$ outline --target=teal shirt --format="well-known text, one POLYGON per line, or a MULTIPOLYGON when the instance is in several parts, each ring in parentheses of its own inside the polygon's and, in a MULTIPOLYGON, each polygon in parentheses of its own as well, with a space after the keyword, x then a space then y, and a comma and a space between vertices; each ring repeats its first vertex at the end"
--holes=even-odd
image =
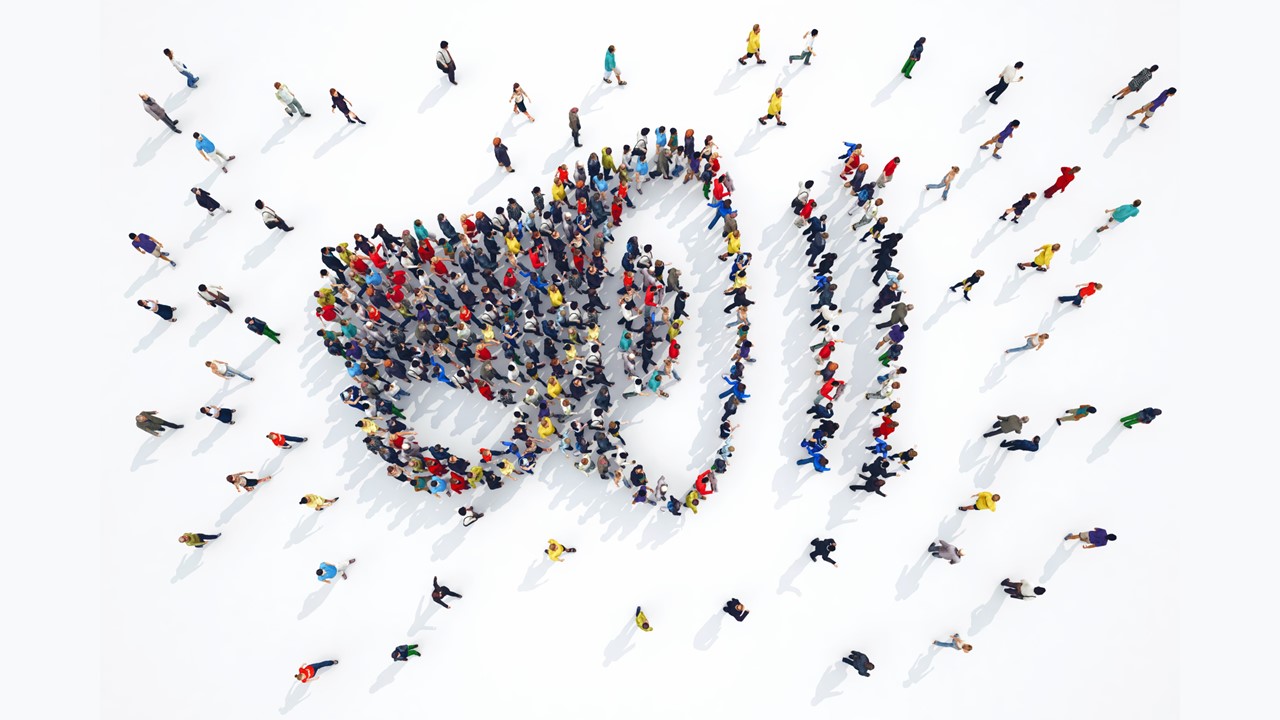
POLYGON ((1130 218, 1139 214, 1140 210, 1131 204, 1127 204, 1117 207, 1112 214, 1112 218, 1117 222, 1123 222, 1130 218))
POLYGON ((615 56, 613 52, 606 52, 604 67, 606 73, 612 72, 616 66, 615 56))

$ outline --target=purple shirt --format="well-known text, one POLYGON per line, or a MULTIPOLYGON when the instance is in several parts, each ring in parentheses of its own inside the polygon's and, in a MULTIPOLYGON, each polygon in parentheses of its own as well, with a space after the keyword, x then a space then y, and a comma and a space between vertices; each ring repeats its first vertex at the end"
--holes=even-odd
POLYGON ((1087 533, 1088 542, 1096 546, 1105 546, 1108 542, 1107 531, 1100 528, 1095 528, 1087 533))
POLYGON ((1169 97, 1168 91, 1162 91, 1150 104, 1150 110, 1153 111, 1163 106, 1169 97))
POLYGON ((1016 128, 1012 124, 1008 124, 998 135, 998 141, 1002 142, 1010 138, 1016 128))
POLYGON ((139 233, 131 243, 134 247, 147 253, 152 253, 157 249, 157 245, 151 237, 145 234, 139 233))

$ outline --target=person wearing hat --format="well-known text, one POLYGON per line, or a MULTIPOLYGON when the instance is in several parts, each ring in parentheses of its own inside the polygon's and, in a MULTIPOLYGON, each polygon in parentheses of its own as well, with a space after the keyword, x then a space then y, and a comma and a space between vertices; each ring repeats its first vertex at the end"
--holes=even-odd
POLYGON ((579 140, 580 128, 579 109, 576 107, 572 107, 569 112, 568 121, 575 147, 583 147, 579 140))

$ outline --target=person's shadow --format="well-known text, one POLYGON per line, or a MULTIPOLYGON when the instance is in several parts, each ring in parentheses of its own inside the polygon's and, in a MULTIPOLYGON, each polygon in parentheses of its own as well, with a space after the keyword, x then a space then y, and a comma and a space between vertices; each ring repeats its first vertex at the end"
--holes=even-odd
POLYGON ((1071 556, 1076 545, 1073 543, 1069 545, 1066 540, 1055 549, 1055 551, 1046 562, 1039 581, 1041 585, 1051 580, 1053 576, 1071 556))
POLYGON ((192 552, 187 553, 179 564, 171 581, 174 584, 187 577, 197 570, 201 566, 203 557, 203 550, 196 549, 192 552))
POLYGON ((242 269, 247 270, 257 267, 274 253, 285 235, 285 230, 277 228, 270 232, 263 242, 249 250, 244 257, 242 269))
POLYGON ((369 690, 370 695, 392 683, 398 674, 408 663, 403 661, 392 661, 390 665, 381 672, 369 690))
POLYGON ((635 646, 632 640, 638 629, 633 618, 629 618, 621 632, 604 648, 604 659, 603 666, 607 667, 611 664, 618 661, 635 646))
POLYGON ((968 635, 975 635, 991 624, 1003 603, 1005 594, 1003 586, 997 585, 991 598, 985 603, 974 609, 971 613, 971 625, 968 631, 968 635))
POLYGON ((408 637, 413 637, 425 630, 430 629, 427 623, 438 610, 441 607, 431 599, 429 595, 424 595, 420 600, 416 610, 414 619, 406 632, 408 637))
POLYGON ((137 452, 131 464, 131 470, 136 471, 146 465, 151 464, 156 461, 148 461, 148 459, 171 434, 174 430, 170 429, 158 436, 153 436, 144 441, 137 452))
MULTIPOLYGON (((741 76, 742 69, 739 65, 729 69, 722 78, 718 87, 714 92, 714 95, 722 95, 738 88, 738 80, 741 76)), ((754 60, 750 60, 748 65, 756 64, 754 60)))
POLYGON ((138 344, 133 348, 133 353, 139 353, 149 348, 156 340, 176 323, 171 323, 157 318, 155 325, 149 333, 139 340, 138 344))
POLYGON ((279 710, 280 714, 286 714, 308 697, 309 685, 294 681, 286 695, 283 705, 279 710))
POLYGON ((329 139, 319 146, 313 155, 314 160, 322 157, 343 141, 352 136, 359 125, 354 125, 344 122, 344 126, 339 128, 329 139))
POLYGON ((443 98, 451 84, 448 79, 447 75, 441 74, 438 85, 434 88, 425 96, 418 109, 418 114, 424 114, 427 110, 432 108, 443 98))
POLYGON ((816 706, 828 699, 844 694, 835 690, 846 678, 847 674, 842 661, 833 666, 829 666, 820 679, 816 687, 815 692, 810 704, 816 706))
POLYGON ((1073 244, 1070 257, 1073 264, 1082 262, 1093 256, 1101 246, 1100 236, 1094 229, 1090 229, 1086 236, 1085 236, 1073 244))
POLYGON ((1087 458, 1086 462, 1092 464, 1110 451, 1111 446, 1125 429, 1118 421, 1094 447, 1087 458))
POLYGON ((934 326, 944 315, 956 307, 962 304, 968 304, 969 301, 964 300, 963 296, 955 297, 960 294, 958 290, 956 291, 946 291, 933 315, 928 318, 923 325, 923 329, 927 330, 934 326))
POLYGON ((332 581, 331 583, 321 583, 319 588, 312 593, 306 598, 297 618, 301 620, 307 617, 320 607, 332 591, 335 586, 332 581))
POLYGON ((1017 299, 1019 290, 1031 275, 1040 272, 1033 269, 1016 270, 1016 274, 1012 275, 1007 278, 995 300, 994 305, 998 306, 1006 304, 1017 299))
POLYGON ((216 421, 214 429, 196 446, 191 455, 196 456, 204 453, 211 449, 218 439, 222 437, 230 428, 229 424, 216 421))
POLYGON ((318 531, 317 525, 319 518, 320 512, 310 511, 307 516, 298 522, 290 535, 283 548, 286 549, 298 544, 318 531))
POLYGON ((1137 122, 1130 122, 1126 120, 1121 126, 1119 131, 1106 148, 1103 153, 1103 157, 1107 159, 1111 158, 1119 148, 1123 144, 1130 139, 1139 128, 1137 122))
POLYGON ((467 529, 460 524, 457 524, 448 532, 438 538, 433 544, 431 557, 432 561, 445 559, 462 544, 467 529))
POLYGON ((276 146, 283 144, 285 138, 297 128, 302 122, 302 118, 292 119, 287 116, 282 121, 282 125, 265 143, 260 150, 260 154, 265 154, 276 146))
POLYGON ((785 592, 791 592, 798 596, 802 596, 800 590, 793 585, 794 581, 804 569, 811 561, 807 554, 803 554, 784 572, 779 581, 777 594, 781 595, 785 592))
POLYGON ((523 592, 531 591, 546 583, 544 579, 550 568, 550 561, 544 557, 539 557, 534 560, 533 564, 529 567, 523 580, 517 588, 518 591, 523 592))
POLYGON ((963 134, 975 128, 983 122, 982 118, 990 109, 993 105, 984 97, 977 101, 976 105, 967 112, 961 121, 959 132, 963 134))
POLYGON ((492 176, 476 188, 468 200, 468 204, 475 204, 484 198, 486 194, 495 189, 501 182, 504 177, 509 174, 501 166, 497 166, 495 161, 495 169, 492 176))
POLYGON ((1118 104, 1116 100, 1108 100, 1099 110, 1088 133, 1092 135, 1099 133, 1104 126, 1109 122, 1118 104))
POLYGON ((920 583, 926 570, 933 560, 931 554, 926 550, 913 566, 904 566, 897 581, 896 588, 897 593, 895 600, 901 601, 907 599, 919 589, 920 583))
POLYGON ((198 326, 189 341, 189 347, 196 347, 202 339, 208 336, 210 332, 226 319, 231 314, 220 308, 210 308, 212 315, 198 326))
POLYGON ((933 671, 932 663, 937 654, 939 647, 934 645, 930 645, 929 649, 922 654, 915 662, 910 669, 906 679, 903 683, 904 688, 908 687, 921 681, 922 679, 933 671))
POLYGON ((155 158, 158 151, 162 147, 171 139, 180 133, 171 132, 166 126, 160 135, 144 142, 142 146, 138 149, 133 167, 139 167, 145 165, 155 158))
POLYGON ((895 73, 894 77, 880 90, 871 103, 870 107, 874 108, 890 99, 892 94, 902 83, 906 78, 900 73, 895 73))
POLYGON ((159 275, 167 265, 157 262, 153 262, 144 273, 135 280, 122 295, 127 298, 132 296, 142 288, 145 284, 159 275))
POLYGON ((227 507, 219 517, 215 524, 216 527, 221 527, 226 525, 230 520, 250 503, 254 496, 254 492, 244 492, 238 494, 236 498, 227 507))
POLYGON ((707 650, 716 642, 726 614, 721 610, 716 610, 695 636, 693 643, 694 648, 701 651, 707 650))
POLYGON ((227 215, 224 213, 217 213, 210 215, 206 213, 201 222, 190 233, 188 241, 183 244, 184 249, 189 248, 206 238, 206 234, 215 227, 218 222, 227 215))

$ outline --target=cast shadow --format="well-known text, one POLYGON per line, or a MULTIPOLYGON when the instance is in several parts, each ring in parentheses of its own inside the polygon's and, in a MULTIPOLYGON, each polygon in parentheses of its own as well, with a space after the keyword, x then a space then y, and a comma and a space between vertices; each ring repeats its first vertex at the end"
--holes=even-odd
POLYGON ((1091 451, 1086 461, 1091 464, 1099 459, 1110 451, 1111 446, 1125 429, 1118 421, 1094 447, 1091 451))
POLYGON ((203 550, 199 549, 193 549, 193 551, 186 554, 176 569, 170 584, 175 584, 193 573, 201 566, 203 557, 203 550))
POLYGON ((696 634, 693 643, 694 648, 701 651, 707 650, 716 642, 725 617, 728 616, 721 610, 716 610, 714 613, 696 634))
POLYGON ((930 553, 926 550, 914 565, 904 566, 901 572, 895 587, 897 592, 895 600, 900 601, 907 599, 919 589, 922 578, 927 569, 934 559, 930 553))
POLYGON ((969 301, 964 300, 963 296, 959 297, 951 297, 954 295, 959 295, 959 290, 944 293, 940 302, 934 313, 927 319, 923 325, 923 329, 927 330, 934 326, 942 317, 956 307, 963 304, 968 304, 969 301))
POLYGON ((979 463, 982 451, 985 446, 984 440, 976 439, 971 439, 966 444, 962 450, 959 459, 959 472, 965 472, 974 467, 979 463))
POLYGON ((205 321, 198 326, 189 341, 189 347, 196 347, 209 333, 226 319, 231 314, 220 308, 211 308, 213 314, 205 321))
POLYGON ((1001 382, 1005 379, 1009 364, 1015 356, 1008 353, 1002 353, 998 361, 993 366, 984 379, 984 383, 978 390, 983 393, 990 391, 1001 382))
POLYGON ((313 155, 313 159, 318 159, 322 157, 338 145, 354 134, 359 125, 352 125, 344 122, 344 126, 339 128, 330 138, 317 148, 313 155))
POLYGON ((1119 131, 1106 148, 1103 153, 1103 157, 1107 159, 1111 158, 1119 148, 1123 144, 1129 140, 1139 128, 1137 122, 1131 123, 1126 120, 1121 126, 1119 131))
POLYGON ((286 232, 278 228, 271 231, 263 242, 248 251, 244 257, 242 269, 248 270, 257 267, 275 252, 286 232))
POLYGON ((550 562, 544 557, 536 559, 527 571, 523 580, 517 588, 518 591, 523 592, 531 591, 545 584, 545 577, 550 568, 550 562))
POLYGON ((991 109, 992 105, 986 97, 979 99, 976 105, 967 112, 963 117, 960 125, 959 132, 963 134, 975 128, 982 123, 983 116, 991 109))
POLYGON ((292 119, 287 116, 282 120, 282 125, 274 134, 269 137, 260 150, 260 154, 265 154, 275 147, 284 143, 284 139, 296 129, 302 123, 302 118, 292 119))
POLYGON ((1072 264, 1082 262, 1093 256, 1101 246, 1100 235, 1091 229, 1086 236, 1082 238, 1072 245, 1071 260, 1072 264))
POLYGON ((284 703, 279 710, 280 714, 286 714, 308 697, 309 685, 304 684, 294 681, 286 696, 284 703))
POLYGON ((1017 293, 1031 275, 1039 272, 1038 270, 1030 269, 1024 270, 1016 269, 1015 273, 1007 278, 1002 287, 993 304, 999 306, 1013 301, 1018 297, 1017 293))
POLYGON ((199 455, 211 449, 217 440, 223 436, 229 429, 231 425, 220 422, 215 422, 216 427, 196 446, 192 453, 193 456, 199 455))
POLYGON ((215 524, 216 527, 221 527, 227 524, 231 519, 248 505, 252 500, 254 493, 250 492, 238 493, 236 498, 227 507, 221 514, 215 524))
POLYGON ((162 320, 157 318, 155 325, 151 331, 139 340, 138 344, 134 347, 132 352, 136 354, 147 349, 163 334, 169 329, 176 324, 162 320))
POLYGON ((168 431, 163 433, 159 436, 152 436, 143 442, 136 454, 131 464, 131 471, 136 471, 142 467, 155 461, 148 462, 148 458, 154 453, 165 440, 172 433, 173 429, 168 429, 168 431))
POLYGON ((451 530, 438 538, 432 546, 431 560, 435 561, 444 559, 450 556, 462 543, 467 530, 459 523, 454 526, 451 530))
POLYGON ((335 586, 333 583, 321 583, 321 586, 307 597, 297 617, 300 620, 304 619, 318 609, 328 597, 335 586))
POLYGON ((448 79, 447 75, 441 74, 439 83, 436 88, 432 89, 423 99, 418 109, 418 114, 424 114, 427 110, 432 108, 443 98, 451 84, 448 79))
POLYGON ((893 92, 907 79, 899 72, 894 75, 893 79, 881 89, 871 103, 870 107, 874 108, 890 99, 893 92))
POLYGON ((636 646, 631 641, 638 629, 633 618, 629 618, 621 631, 605 648, 603 666, 607 667, 611 664, 620 660, 624 655, 636 646))
POLYGON ((777 594, 782 594, 789 591, 798 596, 803 596, 798 588, 794 587, 793 582, 811 561, 807 554, 803 554, 783 573, 779 580, 777 594))
POLYGON ((165 145, 170 139, 179 134, 171 131, 166 126, 160 135, 144 142, 142 146, 138 149, 133 166, 138 167, 145 165, 154 159, 159 149, 165 145))
POLYGON ((227 215, 224 213, 216 213, 210 216, 206 213, 204 218, 190 233, 188 241, 183 244, 184 249, 189 248, 206 238, 206 233, 213 229, 220 220, 227 215))
MULTIPOLYGON (((732 91, 739 87, 737 81, 741 76, 741 67, 729 69, 722 78, 717 88, 714 92, 714 95, 722 95, 732 91)), ((755 61, 749 61, 748 66, 753 65, 755 61)))
POLYGON ((501 182, 504 176, 509 175, 502 167, 495 165, 495 169, 493 175, 476 188, 468 200, 468 204, 474 204, 480 201, 488 193, 495 189, 501 182))
POLYGON ((285 549, 298 544, 318 531, 317 525, 320 513, 308 509, 308 515, 298 522, 283 547, 285 549))
POLYGON ((194 88, 189 87, 185 87, 180 90, 172 93, 167 97, 162 105, 167 111, 172 110, 176 111, 179 108, 192 96, 194 88))
POLYGON ((1099 133, 1102 128, 1109 122, 1118 104, 1117 101, 1109 99, 1099 110, 1088 133, 1092 135, 1099 133))
POLYGON ((131 284, 127 290, 123 293, 123 297, 129 298, 139 291, 146 283, 160 274, 164 268, 169 266, 157 262, 153 262, 148 269, 131 284))
POLYGON ((997 584, 991 598, 985 603, 974 609, 971 613, 971 624, 967 635, 975 635, 991 624, 1003 604, 1005 593, 1002 585, 997 584))
POLYGON ((431 618, 438 610, 440 606, 431 599, 429 595, 424 595, 420 600, 416 610, 414 619, 407 631, 407 636, 413 637, 430 628, 427 624, 431 618))
POLYGON ((390 665, 382 671, 368 691, 372 694, 392 683, 403 668, 409 662, 392 661, 390 665))
POLYGON ((819 680, 813 697, 810 702, 810 706, 816 706, 826 700, 842 694, 844 692, 837 692, 836 688, 846 679, 847 674, 842 662, 828 668, 819 680))
POLYGON ((904 688, 908 687, 921 681, 929 674, 933 671, 932 663, 940 648, 938 646, 930 645, 929 649, 922 654, 915 662, 910 669, 906 679, 903 683, 904 688))
POLYGON ((1043 584, 1049 582, 1056 573, 1071 556, 1076 545, 1074 543, 1070 545, 1065 541, 1056 548, 1054 552, 1046 562, 1040 578, 1037 584, 1043 584))

